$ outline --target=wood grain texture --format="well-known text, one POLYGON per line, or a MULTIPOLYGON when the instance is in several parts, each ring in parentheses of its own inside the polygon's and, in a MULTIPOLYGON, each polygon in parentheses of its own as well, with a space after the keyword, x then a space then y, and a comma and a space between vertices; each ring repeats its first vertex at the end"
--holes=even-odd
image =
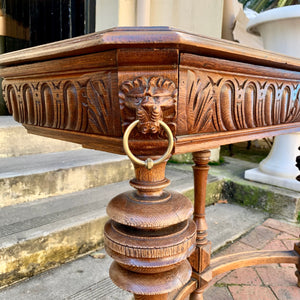
POLYGON ((29 50, 27 49, 1 55, 0 60, 0 66, 7 66, 18 65, 30 62, 52 60, 56 58, 70 57, 84 54, 101 52, 114 49, 153 48, 160 50, 166 48, 179 50, 181 52, 192 53, 212 57, 228 59, 232 61, 252 63, 253 64, 281 68, 288 70, 300 71, 300 64, 299 59, 268 51, 251 48, 232 42, 193 34, 168 27, 124 27, 120 28, 114 28, 99 32, 94 33, 79 37, 53 43, 35 47, 29 50))
MULTIPOLYGON (((191 204, 185 196, 175 192, 165 192, 160 196, 153 195, 153 185, 144 187, 143 195, 145 195, 146 191, 151 189, 152 196, 156 197, 157 203, 155 206, 149 205, 146 206, 144 196, 138 197, 136 192, 126 192, 111 200, 111 201, 107 207, 107 213, 113 220, 127 226, 133 226, 137 228, 154 228, 158 229, 174 225, 180 223, 189 218, 192 214, 193 209, 191 204), (139 217, 135 214, 135 210, 140 210, 139 217)), ((148 201, 147 203, 152 203, 148 201)))
POLYGON ((277 135, 295 132, 299 131, 300 125, 299 121, 298 123, 276 125, 258 128, 246 129, 233 131, 229 131, 217 133, 213 133, 188 135, 177 136, 175 146, 174 153, 178 154, 190 152, 195 152, 219 147, 220 145, 224 145, 246 141, 254 139, 260 139, 266 137, 271 137, 277 135))
POLYGON ((220 132, 264 127, 281 124, 295 123, 300 121, 300 78, 298 73, 292 72, 288 72, 262 67, 255 67, 250 65, 238 63, 233 63, 229 65, 227 61, 201 57, 189 54, 182 54, 180 68, 180 99, 181 123, 178 129, 178 135, 188 134, 220 132))
POLYGON ((275 263, 284 263, 299 264, 300 260, 300 256, 297 252, 292 250, 282 251, 277 251, 263 250, 261 251, 255 251, 239 253, 234 254, 216 258, 212 259, 211 263, 210 268, 201 274, 202 278, 208 281, 214 277, 222 273, 239 268, 244 267, 256 265, 275 263))
POLYGON ((151 49, 126 49, 118 50, 118 75, 120 112, 123 133, 128 126, 136 119, 140 121, 138 125, 131 134, 131 139, 136 140, 148 140, 150 145, 153 140, 161 140, 165 138, 165 134, 158 122, 160 120, 164 121, 170 128, 175 136, 176 132, 177 110, 178 78, 178 64, 179 54, 176 49, 163 49, 159 51, 151 49))
MULTIPOLYGON (((207 240, 207 229, 208 229, 205 217, 206 191, 208 173, 209 169, 210 151, 206 149, 206 151, 193 152, 193 160, 195 164, 193 167, 194 177, 194 211, 193 218, 196 224, 197 228, 196 248, 192 254, 189 258, 193 271, 199 274, 209 267, 210 263, 211 249, 211 242, 207 240)), ((191 299, 201 299, 203 291, 201 287, 201 283, 202 282, 198 281, 198 287, 191 295, 191 299)))
POLYGON ((114 83, 116 82, 116 74, 109 72, 100 72, 78 78, 66 78, 39 80, 32 81, 26 80, 15 83, 5 82, 3 86, 3 90, 9 111, 12 113, 16 121, 22 123, 42 127, 75 131, 103 135, 120 136, 120 125, 117 121, 116 114, 118 114, 112 92, 114 83), (115 126, 110 125, 115 124, 115 126))
POLYGON ((191 275, 191 268, 188 262, 185 259, 182 263, 173 270, 159 273, 154 276, 151 274, 142 274, 131 272, 123 268, 113 261, 113 263, 110 269, 110 276, 114 283, 121 287, 121 288, 132 292, 136 295, 139 295, 137 299, 167 299, 167 293, 171 292, 174 288, 178 288, 188 281, 191 275))
POLYGON ((114 52, 109 52, 83 56, 80 60, 71 58, 60 61, 55 60, 50 63, 36 63, 29 66, 17 67, 9 68, 7 76, 9 77, 3 81, 3 95, 9 110, 13 115, 16 121, 25 124, 40 127, 67 130, 75 132, 88 133, 107 136, 121 136, 121 131, 119 109, 117 94, 117 74, 114 69, 116 62, 114 52), (9 78, 13 73, 14 79, 9 78), (107 70, 108 66, 112 69, 107 70))
POLYGON ((51 129, 61 130, 58 138, 79 143, 86 147, 118 153, 123 153, 121 138, 127 126, 138 118, 141 122, 133 131, 130 138, 130 147, 135 155, 163 154, 166 148, 165 136, 157 120, 164 120, 172 130, 175 140, 174 153, 195 152, 225 144, 297 131, 300 125, 300 78, 298 60, 265 52, 247 49, 234 44, 195 36, 165 28, 128 29, 110 30, 100 33, 22 51, 15 54, 14 63, 10 53, 0 57, 1 74, 4 78, 3 84, 4 96, 8 107, 17 121, 22 123, 33 131, 52 137, 58 133, 51 129), (120 138, 104 145, 91 138, 90 134, 105 137, 120 138))
POLYGON ((194 248, 195 238, 195 224, 191 222, 187 222, 183 228, 178 226, 173 226, 165 230, 161 230, 154 233, 148 230, 140 231, 135 230, 132 228, 121 226, 113 222, 105 224, 105 244, 108 254, 123 267, 131 271, 141 273, 151 273, 155 274, 172 269, 190 254, 192 248, 194 248))
MULTIPOLYGON (((300 259, 299 259, 297 263, 296 261, 296 266, 297 270, 296 270, 295 274, 297 278, 297 286, 300 287, 300 259)), ((296 243, 294 246, 294 250, 298 255, 300 257, 300 243, 296 243)))
POLYGON ((179 291, 175 299, 180 300, 192 292, 191 299, 203 299, 203 291, 213 277, 223 272, 245 266, 269 263, 295 263, 299 280, 299 244, 295 245, 295 251, 258 251, 236 254, 210 261, 210 244, 206 238, 207 225, 205 219, 205 194, 209 155, 207 150, 221 145, 298 131, 300 127, 300 60, 269 52, 247 48, 235 43, 203 37, 164 27, 145 28, 117 28, 77 38, 1 55, 0 62, 4 98, 15 119, 24 125, 30 133, 78 143, 88 148, 123 154, 122 137, 128 125, 137 119, 140 121, 129 137, 129 147, 134 154, 144 160, 149 157, 155 159, 167 149, 167 141, 158 121, 162 120, 171 128, 174 138, 174 153, 194 152, 195 204, 194 221, 190 220, 192 209, 190 201, 180 194, 163 190, 169 185, 169 180, 165 178, 165 162, 149 170, 135 164, 135 178, 129 182, 135 190, 117 196, 108 204, 107 211, 111 219, 105 226, 105 240, 107 252, 115 259, 110 271, 111 277, 118 286, 132 292, 136 299, 150 300, 167 299, 169 292, 179 291), (190 254, 191 266, 187 260, 190 254))
MULTIPOLYGON (((297 278, 297 286, 300 287, 300 259, 297 263, 296 261, 296 270, 295 274, 297 278)), ((295 243, 294 247, 294 251, 300 256, 300 242, 296 243, 295 243)), ((296 166, 300 171, 300 156, 297 156, 296 159, 296 166)), ((296 178, 299 182, 300 180, 300 175, 299 174, 296 178)), ((299 237, 300 239, 300 236, 299 237)))
POLYGON ((175 295, 172 299, 177 300, 183 300, 187 299, 192 292, 197 288, 197 281, 195 279, 191 278, 189 282, 184 285, 175 295))
POLYGON ((137 77, 131 80, 123 81, 120 87, 119 96, 121 114, 123 131, 136 119, 140 121, 137 127, 138 131, 144 134, 154 134, 158 133, 159 136, 164 135, 164 132, 159 123, 159 120, 163 120, 170 127, 173 132, 176 132, 176 122, 175 124, 177 108, 177 88, 175 83, 171 80, 162 76, 153 76, 149 77, 137 77))
POLYGON ((122 193, 111 200, 107 207, 107 213, 111 219, 104 227, 104 238, 106 251, 115 261, 119 266, 113 265, 111 270, 119 270, 124 276, 116 275, 115 271, 111 275, 114 282, 120 287, 128 290, 137 295, 146 295, 145 300, 150 295, 163 295, 181 287, 190 279, 191 267, 186 260, 195 248, 196 232, 196 225, 190 218, 192 214, 192 205, 189 199, 178 193, 163 191, 165 187, 169 185, 169 181, 165 177, 166 162, 154 166, 151 170, 135 164, 135 177, 130 183, 137 191, 122 193), (162 280, 160 284, 158 279, 162 280))

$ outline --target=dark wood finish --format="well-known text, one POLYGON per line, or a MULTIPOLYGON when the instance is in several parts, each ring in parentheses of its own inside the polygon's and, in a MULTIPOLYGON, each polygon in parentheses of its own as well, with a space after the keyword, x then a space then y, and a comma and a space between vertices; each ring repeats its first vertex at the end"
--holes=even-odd
MULTIPOLYGON (((254 128, 260 128, 280 124, 299 122, 300 116, 300 107, 297 100, 300 86, 299 81, 300 77, 298 72, 283 72, 279 70, 263 67, 239 63, 232 64, 226 61, 217 59, 205 58, 200 56, 183 53, 180 59, 180 87, 184 90, 179 93, 187 98, 178 102, 187 107, 186 112, 186 118, 180 118, 181 122, 178 131, 179 135, 187 134, 232 131, 254 128)), ((184 113, 184 110, 179 109, 180 113, 184 113)))
POLYGON ((106 210, 111 220, 105 226, 105 243, 106 251, 116 262, 112 267, 110 271, 111 278, 118 286, 131 292, 136 295, 136 299, 151 299, 146 295, 156 295, 157 299, 166 299, 168 293, 182 287, 191 277, 191 268, 186 259, 191 253, 195 247, 196 231, 195 223, 190 220, 192 213, 192 205, 189 199, 178 193, 163 191, 165 187, 169 185, 169 180, 165 178, 165 163, 161 163, 149 170, 142 166, 135 165, 136 178, 129 182, 137 190, 118 195, 111 200, 106 210))
MULTIPOLYGON (((300 156, 297 156, 296 159, 296 166, 300 171, 300 156)), ((296 178, 299 182, 300 180, 300 176, 299 174, 296 178)), ((300 150, 300 146, 298 149, 300 150)))
POLYGON ((114 49, 129 49, 136 48, 157 49, 155 58, 160 55, 158 54, 161 49, 177 49, 184 53, 192 53, 204 56, 225 59, 238 62, 244 62, 256 65, 267 66, 273 68, 281 68, 285 70, 300 71, 300 63, 298 59, 264 50, 255 49, 232 42, 193 34, 167 27, 124 27, 120 28, 113 28, 108 30, 53 43, 52 44, 35 47, 29 50, 23 50, 13 53, 3 55, 0 60, 0 65, 7 66, 23 64, 27 62, 41 61, 45 61, 54 59, 104 51, 114 49))
POLYGON ((178 293, 177 292, 173 298, 172 295, 168 295, 170 296, 175 300, 185 300, 194 292, 197 287, 197 280, 196 280, 192 278, 189 282, 182 287, 178 293))
MULTIPOLYGON (((300 260, 294 264, 296 264, 296 266, 297 270, 296 270, 295 274, 298 280, 297 285, 299 288, 300 286, 300 260)), ((294 250, 300 257, 300 242, 294 245, 294 250)), ((296 166, 300 171, 300 156, 297 156, 296 161, 296 166)), ((299 182, 300 180, 300 175, 299 174, 296 178, 299 182)), ((300 150, 300 146, 298 149, 300 150)))
MULTIPOLYGON (((196 224, 197 228, 196 248, 192 255, 190 256, 189 260, 193 269, 193 278, 199 279, 199 274, 203 272, 210 264, 211 248, 211 243, 207 239, 207 225, 205 217, 205 206, 206 190, 207 180, 209 168, 208 164, 210 159, 210 150, 195 152, 193 154, 193 159, 195 163, 193 167, 194 173, 194 220, 196 224)), ((191 296, 191 299, 201 299, 203 291, 202 284, 199 280, 198 286, 198 287, 191 296)))
MULTIPOLYGON (((72 140, 77 134, 86 147, 102 150, 102 142, 95 146, 94 139, 84 138, 81 133, 118 138, 110 152, 122 153, 122 135, 127 126, 136 118, 140 120, 139 126, 132 134, 131 149, 141 155, 162 154, 162 148, 154 143, 163 139, 163 133, 159 128, 157 120, 162 119, 170 127, 175 137, 174 153, 202 150, 222 144, 243 141, 256 138, 297 131, 300 121, 299 86, 300 77, 297 65, 294 70, 290 70, 267 67, 267 61, 261 66, 256 66, 257 60, 253 57, 253 64, 180 52, 181 48, 177 45, 174 49, 168 48, 157 50, 160 44, 153 43, 147 48, 143 49, 132 31, 130 36, 127 31, 120 30, 119 35, 120 40, 130 37, 122 50, 116 40, 116 31, 90 35, 90 39, 82 38, 87 44, 91 43, 98 49, 115 46, 116 49, 96 53, 94 48, 81 49, 84 55, 58 58, 50 62, 42 60, 53 58, 50 54, 41 57, 41 61, 37 62, 30 55, 38 50, 41 55, 55 49, 57 56, 71 56, 69 41, 54 43, 51 47, 41 46, 29 51, 19 51, 15 60, 19 65, 2 69, 4 95, 9 109, 13 114, 16 120, 24 124, 32 132, 38 129, 40 134, 65 140, 72 140), (28 54, 33 63, 20 64, 28 54), (102 41, 99 46, 95 44, 95 40, 101 37, 102 41), (49 129, 59 129, 59 137, 55 131, 49 129), (130 46, 139 48, 126 48, 130 46)), ((178 33, 166 30, 156 34, 158 40, 164 35, 169 36, 170 42, 174 38, 178 38, 178 33)), ((0 60, 4 66, 10 62, 10 54, 4 54, 0 60)), ((81 39, 73 39, 73 49, 83 45, 81 39)), ((191 36, 199 43, 198 50, 202 54, 201 43, 207 40, 191 36)), ((156 31, 148 31, 149 39, 153 38, 156 31)), ((291 69, 288 64, 291 59, 286 59, 287 67, 291 69)), ((278 67, 278 61, 273 64, 278 67)))
POLYGON ((130 135, 129 147, 134 154, 142 159, 149 157, 153 159, 164 153, 167 147, 167 139, 160 125, 163 120, 170 128, 174 137, 173 153, 193 152, 194 163, 195 197, 194 222, 190 218, 193 211, 190 201, 178 193, 164 191, 170 182, 165 177, 165 161, 150 170, 135 164, 136 177, 130 182, 135 190, 117 196, 108 204, 107 211, 111 219, 105 226, 105 238, 106 250, 114 259, 110 272, 111 278, 119 287, 131 291, 137 299, 172 299, 182 300, 191 293, 191 299, 202 299, 204 290, 215 275, 240 267, 264 263, 294 262, 298 268, 296 274, 299 279, 299 243, 290 251, 257 251, 236 254, 210 261, 210 243, 206 240, 205 195, 209 156, 209 149, 221 145, 296 131, 300 130, 300 60, 270 52, 252 49, 233 43, 194 35, 165 27, 146 28, 119 28, 0 56, 0 63, 4 97, 11 114, 32 133, 78 143, 85 147, 123 154, 122 138, 125 130, 135 119, 140 121, 130 135))
MULTIPOLYGON (((295 262, 297 270, 296 270, 295 274, 298 280, 297 285, 299 288, 300 286, 300 259, 296 262, 295 262)), ((296 243, 294 246, 294 250, 298 255, 300 258, 300 243, 296 243)))
POLYGON ((260 250, 262 251, 255 251, 239 253, 234 254, 223 257, 219 257, 212 260, 210 267, 206 271, 201 274, 201 276, 205 281, 209 282, 213 278, 218 275, 228 271, 243 267, 265 264, 276 263, 284 263, 299 264, 300 260, 300 255, 296 250, 282 251, 260 250))

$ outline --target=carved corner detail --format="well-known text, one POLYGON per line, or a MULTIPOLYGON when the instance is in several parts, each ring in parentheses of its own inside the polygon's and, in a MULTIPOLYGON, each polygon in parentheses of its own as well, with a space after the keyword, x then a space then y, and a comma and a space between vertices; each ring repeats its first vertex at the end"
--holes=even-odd
POLYGON ((119 98, 123 131, 125 131, 128 125, 136 119, 140 121, 137 127, 139 133, 143 135, 147 134, 159 136, 163 135, 163 131, 158 122, 161 120, 168 124, 168 125, 174 134, 176 130, 177 100, 177 88, 175 83, 170 79, 159 76, 151 76, 149 77, 137 77, 133 79, 122 82, 119 89, 119 98))

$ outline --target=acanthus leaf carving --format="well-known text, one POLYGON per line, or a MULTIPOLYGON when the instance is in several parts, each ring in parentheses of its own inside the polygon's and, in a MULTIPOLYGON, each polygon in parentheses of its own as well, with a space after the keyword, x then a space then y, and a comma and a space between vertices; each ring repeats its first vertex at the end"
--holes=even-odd
POLYGON ((268 126, 287 123, 300 122, 300 84, 286 79, 279 80, 269 79, 265 79, 253 76, 237 76, 234 74, 223 73, 218 73, 202 70, 187 70, 186 97, 188 133, 197 133, 230 131, 268 126))
MULTIPOLYGON (((107 135, 110 133, 109 126, 113 126, 114 119, 113 115, 111 83, 111 76, 110 72, 101 72, 84 75, 78 78, 59 79, 51 78, 43 81, 27 80, 3 80, 3 94, 8 108, 13 115, 16 121, 26 124, 51 128, 91 133, 103 135, 107 135)), ((115 131, 116 136, 122 133, 115 131)))
POLYGON ((215 124, 214 119, 213 113, 215 105, 215 98, 213 86, 218 86, 221 82, 222 78, 215 83, 212 78, 208 77, 209 80, 203 81, 201 77, 196 79, 195 73, 191 71, 188 71, 187 82, 187 108, 188 130, 192 133, 200 132, 212 127, 213 127, 215 132, 219 126, 215 124))
POLYGON ((93 132, 99 132, 108 133, 110 124, 110 117, 109 115, 112 110, 111 96, 108 91, 107 87, 105 83, 102 79, 93 79, 88 81, 86 85, 87 94, 87 108, 89 123, 91 128, 93 132))

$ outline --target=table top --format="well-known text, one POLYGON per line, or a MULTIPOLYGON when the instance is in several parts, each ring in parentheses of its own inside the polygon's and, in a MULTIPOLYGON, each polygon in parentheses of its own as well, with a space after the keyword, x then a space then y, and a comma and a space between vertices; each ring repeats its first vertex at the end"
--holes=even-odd
POLYGON ((1 55, 0 62, 4 98, 15 119, 26 127, 29 132, 42 135, 79 143, 85 147, 123 154, 122 137, 127 127, 135 120, 140 120, 130 135, 130 148, 138 155, 161 154, 167 145, 166 135, 159 121, 165 122, 172 131, 174 138, 173 153, 184 153, 216 147, 220 145, 296 131, 300 130, 300 60, 272 52, 249 48, 236 43, 192 34, 167 27, 153 27, 135 28, 118 28, 1 55))
POLYGON ((300 71, 300 60, 296 58, 273 52, 264 50, 251 48, 234 42, 194 34, 166 26, 156 27, 118 27, 73 38, 52 43, 12 52, 0 55, 0 66, 9 66, 48 60, 58 58, 69 57, 78 55, 94 53, 108 50, 130 48, 153 48, 160 49, 167 48, 178 49, 183 52, 205 55, 237 61, 281 68, 291 70, 300 71))

